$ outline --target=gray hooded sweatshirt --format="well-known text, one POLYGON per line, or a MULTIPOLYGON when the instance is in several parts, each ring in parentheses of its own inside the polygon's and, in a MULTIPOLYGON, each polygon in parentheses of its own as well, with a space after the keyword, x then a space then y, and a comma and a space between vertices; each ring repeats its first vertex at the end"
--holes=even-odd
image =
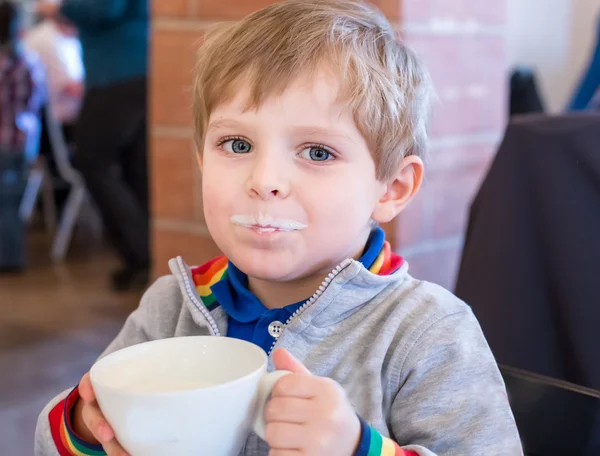
MULTIPOLYGON (((329 275, 315 294, 286 324, 273 348, 286 348, 315 375, 332 378, 343 387, 359 416, 381 434, 392 439, 404 448, 423 456, 515 456, 523 454, 519 436, 509 405, 501 375, 476 319, 468 306, 443 288, 410 277, 406 263, 391 276, 379 276, 370 272, 359 262, 347 259, 329 275)), ((180 257, 169 262, 172 275, 160 278, 146 292, 138 309, 129 316, 121 331, 102 356, 128 346, 146 341, 172 337, 200 335, 223 336, 227 334, 228 317, 220 306, 208 312, 197 293, 190 270, 180 257)), ((69 393, 65 391, 48 404, 39 417, 35 440, 37 456, 58 455, 52 439, 48 419, 49 411, 69 393)), ((243 456, 268 456, 269 447, 254 434, 250 434, 242 452, 243 456)), ((274 368, 269 356, 269 371, 274 368)))

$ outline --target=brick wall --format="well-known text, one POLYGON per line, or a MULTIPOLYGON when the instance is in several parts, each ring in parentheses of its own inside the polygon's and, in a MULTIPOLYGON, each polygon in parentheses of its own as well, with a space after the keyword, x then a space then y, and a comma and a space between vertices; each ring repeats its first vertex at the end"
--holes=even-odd
MULTIPOLYGON (((485 170, 503 127, 505 91, 505 45, 502 33, 505 17, 505 0, 497 0, 491 3, 477 0, 377 0, 375 2, 401 30, 407 41, 420 53, 430 66, 440 98, 432 127, 432 150, 424 190, 392 226, 385 227, 397 248, 410 261, 414 274, 452 288, 468 204, 485 170)), ((272 2, 272 0, 153 0, 154 15, 151 104, 151 134, 154 261, 156 275, 166 272, 166 259, 181 253, 189 263, 201 263, 218 253, 203 223, 200 189, 200 176, 196 167, 192 137, 189 89, 195 49, 203 31, 213 22, 225 19, 235 19, 272 2)))
MULTIPOLYGON (((453 289, 470 202, 482 179, 504 128, 506 112, 506 65, 504 27, 506 20, 506 0, 485 1, 477 0, 404 0, 401 9, 401 30, 406 40, 425 60, 432 74, 439 99, 435 109, 431 130, 432 148, 426 173, 426 181, 420 196, 397 221, 395 226, 396 242, 400 251, 408 260, 415 276, 433 281, 453 289)), ((399 2, 389 0, 381 0, 393 5, 399 2)))
POLYGON ((201 22, 198 12, 201 4, 218 2, 205 2, 201 0, 153 0, 152 62, 151 79, 151 183, 153 226, 153 250, 155 275, 160 275, 168 271, 167 260, 181 254, 189 263, 201 263, 219 253, 209 237, 203 221, 201 198, 201 179, 196 163, 192 129, 190 88, 192 71, 197 44, 207 23, 201 22))

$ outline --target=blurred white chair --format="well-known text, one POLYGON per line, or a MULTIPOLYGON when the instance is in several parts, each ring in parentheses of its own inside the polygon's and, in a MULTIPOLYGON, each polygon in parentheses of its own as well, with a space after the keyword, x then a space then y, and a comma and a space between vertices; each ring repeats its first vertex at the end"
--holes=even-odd
POLYGON ((84 202, 88 199, 88 195, 82 175, 72 166, 69 150, 61 126, 52 114, 50 104, 51 103, 47 103, 45 113, 45 118, 53 156, 59 174, 62 179, 70 184, 71 187, 63 210, 60 219, 53 243, 51 253, 52 260, 57 261, 61 261, 65 258, 73 233, 75 226, 79 219, 81 210, 84 202))
POLYGON ((30 167, 28 175, 26 187, 20 204, 19 211, 20 216, 25 224, 29 224, 31 220, 34 209, 41 191, 43 207, 44 219, 47 231, 54 232, 56 225, 56 209, 53 194, 53 187, 50 174, 47 167, 44 157, 39 157, 39 150, 41 130, 41 121, 36 115, 29 114, 23 114, 16 120, 20 129, 27 132, 27 137, 25 147, 25 154, 26 160, 30 167))

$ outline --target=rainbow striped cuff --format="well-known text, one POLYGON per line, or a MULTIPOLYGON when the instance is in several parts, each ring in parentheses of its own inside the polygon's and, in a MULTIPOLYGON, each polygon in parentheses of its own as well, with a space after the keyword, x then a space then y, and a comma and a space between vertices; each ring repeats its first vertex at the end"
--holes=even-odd
POLYGON ((73 430, 71 424, 71 412, 75 404, 79 398, 78 387, 75 387, 65 399, 57 404, 51 411, 49 415, 49 420, 52 437, 60 456, 106 456, 105 452, 100 444, 92 444, 81 439, 73 430))
POLYGON ((418 454, 412 451, 402 449, 397 443, 390 439, 383 436, 363 420, 359 418, 361 422, 361 435, 359 445, 357 450, 354 456, 419 456, 418 454))

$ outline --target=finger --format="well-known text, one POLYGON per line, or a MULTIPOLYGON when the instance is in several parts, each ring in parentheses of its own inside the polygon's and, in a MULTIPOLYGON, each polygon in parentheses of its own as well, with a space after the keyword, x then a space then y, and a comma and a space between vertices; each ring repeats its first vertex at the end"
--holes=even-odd
POLYGON ((277 397, 271 399, 265 408, 265 420, 267 423, 274 422, 278 422, 298 424, 302 424, 307 422, 311 415, 311 401, 306 399, 301 399, 293 397, 277 397))
POLYGON ((310 371, 299 361, 289 352, 285 349, 277 349, 273 354, 273 359, 274 365, 277 370, 285 370, 289 371, 293 373, 305 375, 311 375, 310 371))
POLYGON ((271 398, 281 397, 294 397, 302 399, 311 399, 320 394, 324 386, 324 379, 319 377, 311 377, 303 375, 293 374, 282 377, 282 379, 278 380, 273 388, 271 398))
POLYGON ((103 444, 112 440, 115 436, 114 432, 109 424, 104 417, 96 402, 92 403, 86 403, 82 410, 82 416, 84 423, 97 440, 103 444))
POLYGON ((299 450, 270 450, 269 455, 270 456, 299 456, 303 453, 299 450))
POLYGON ((79 394, 82 399, 87 402, 91 402, 95 401, 95 394, 91 382, 90 377, 88 372, 82 378, 79 384, 79 394))
POLYGON ((112 439, 110 442, 103 444, 103 447, 108 456, 129 456, 129 455, 122 447, 117 441, 116 439, 112 439))
POLYGON ((278 450, 300 450, 307 439, 307 430, 304 425, 284 423, 268 423, 265 429, 265 439, 271 449, 278 450))

